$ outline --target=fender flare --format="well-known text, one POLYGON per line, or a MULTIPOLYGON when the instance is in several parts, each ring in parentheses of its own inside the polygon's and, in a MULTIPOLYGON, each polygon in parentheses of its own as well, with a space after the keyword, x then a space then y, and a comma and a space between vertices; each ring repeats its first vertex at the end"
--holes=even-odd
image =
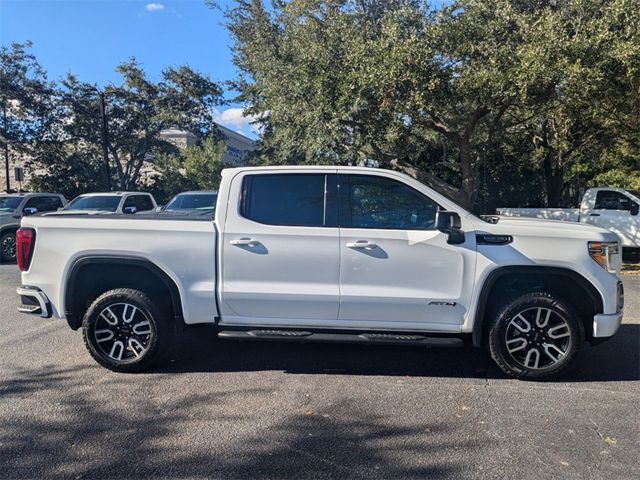
POLYGON ((145 258, 130 256, 88 255, 76 259, 69 270, 65 283, 64 298, 65 317, 71 328, 76 330, 81 326, 82 320, 74 317, 74 313, 70 310, 70 306, 73 305, 73 294, 76 288, 77 277, 81 269, 88 265, 107 265, 132 266, 145 269, 163 283, 169 289, 174 310, 174 314, 175 320, 182 322, 184 319, 182 305, 182 301, 179 290, 176 284, 165 271, 149 260, 145 258))
POLYGON ((558 267, 540 266, 506 266, 504 267, 499 267, 491 271, 483 283, 478 299, 472 334, 472 341, 474 346, 479 347, 483 346, 483 341, 485 322, 485 315, 490 293, 496 282, 501 278, 507 275, 518 275, 522 276, 533 275, 564 277, 575 281, 588 295, 594 303, 599 312, 603 312, 603 300, 602 296, 593 284, 582 275, 570 269, 558 267))

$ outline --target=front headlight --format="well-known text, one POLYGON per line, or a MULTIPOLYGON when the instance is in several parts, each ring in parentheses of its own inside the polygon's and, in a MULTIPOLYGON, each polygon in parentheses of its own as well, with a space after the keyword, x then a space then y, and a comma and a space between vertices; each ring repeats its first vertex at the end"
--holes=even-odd
POLYGON ((619 243, 614 241, 615 242, 589 242, 588 247, 589 255, 602 267, 611 273, 617 273, 618 266, 619 262, 613 260, 613 255, 619 255, 620 250, 619 243))

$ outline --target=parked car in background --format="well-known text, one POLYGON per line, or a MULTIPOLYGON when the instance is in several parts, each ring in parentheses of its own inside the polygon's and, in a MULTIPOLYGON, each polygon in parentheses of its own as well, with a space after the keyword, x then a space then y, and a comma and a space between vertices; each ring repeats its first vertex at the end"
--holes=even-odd
POLYGON ((150 213, 154 211, 157 207, 156 201, 150 193, 142 192, 106 192, 104 193, 96 193, 84 194, 77 197, 66 206, 63 211, 70 214, 80 213, 93 214, 110 213, 123 214, 150 213))
POLYGON ((497 213, 504 216, 517 217, 528 217, 575 222, 585 223, 608 229, 617 234, 621 241, 625 253, 637 254, 640 249, 640 191, 601 187, 588 189, 583 197, 579 208, 572 209, 550 208, 498 208, 497 213))
POLYGON ((623 285, 617 275, 621 265, 619 239, 615 234, 595 226, 499 217, 496 224, 482 220, 414 179, 396 172, 375 168, 317 166, 311 167, 272 167, 224 169, 213 222, 207 216, 179 218, 145 214, 124 220, 122 215, 66 216, 57 213, 25 218, 18 233, 18 266, 23 271, 19 310, 36 316, 63 318, 73 330, 82 328, 85 343, 96 362, 114 371, 131 372, 149 368, 168 356, 177 331, 186 325, 207 324, 217 329, 220 338, 254 340, 326 341, 430 346, 461 345, 464 338, 487 350, 503 370, 516 378, 543 379, 561 375, 577 361, 585 340, 596 344, 616 334, 623 316, 623 285))
POLYGON ((205 215, 214 213, 217 199, 217 191, 190 191, 181 193, 175 196, 161 209, 159 213, 165 215, 205 215))
POLYGON ((47 193, 26 193, 24 194, 16 194, 0 195, 0 260, 4 262, 13 262, 16 258, 16 239, 15 234, 20 226, 20 218, 37 213, 56 211, 66 205, 66 200, 63 195, 47 193))

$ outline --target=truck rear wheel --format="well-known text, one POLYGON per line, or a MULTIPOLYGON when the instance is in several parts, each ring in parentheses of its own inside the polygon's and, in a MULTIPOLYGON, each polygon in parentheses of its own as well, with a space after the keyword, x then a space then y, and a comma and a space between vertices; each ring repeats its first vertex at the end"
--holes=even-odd
POLYGON ((537 380, 556 378, 569 370, 576 361, 585 339, 584 328, 581 321, 569 304, 547 293, 537 292, 523 295, 509 302, 500 310, 489 332, 489 344, 491 356, 501 369, 514 378, 537 380))
POLYGON ((142 291, 122 288, 108 291, 96 299, 87 310, 83 320, 83 335, 86 346, 92 356, 100 365, 117 372, 138 372, 156 366, 165 359, 171 347, 175 334, 175 327, 171 320, 170 313, 153 301, 142 291))

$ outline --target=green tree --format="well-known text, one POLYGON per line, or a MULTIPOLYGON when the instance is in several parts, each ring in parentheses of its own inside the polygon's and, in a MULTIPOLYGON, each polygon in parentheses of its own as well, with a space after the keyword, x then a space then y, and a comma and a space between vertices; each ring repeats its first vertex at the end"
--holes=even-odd
MULTIPOLYGON (((221 102, 222 92, 220 86, 203 75, 186 66, 164 70, 158 83, 150 80, 134 59, 117 67, 123 79, 121 85, 110 85, 104 89, 107 106, 108 128, 108 151, 113 183, 122 190, 134 189, 138 186, 143 166, 152 162, 163 154, 177 153, 177 147, 159 136, 161 131, 170 128, 180 128, 194 133, 199 136, 215 135, 217 131, 213 118, 213 107, 221 102)), ((86 162, 93 164, 102 156, 101 118, 98 112, 97 91, 94 86, 81 81, 71 74, 63 81, 59 99, 63 114, 59 117, 60 133, 59 141, 75 146, 76 156, 70 159, 64 155, 37 157, 35 168, 44 168, 47 173, 35 180, 41 183, 51 176, 51 172, 64 171, 64 165, 73 160, 77 173, 91 171, 86 162)))
POLYGON ((155 160, 154 164, 156 171, 153 177, 150 190, 159 204, 166 204, 172 197, 178 193, 191 190, 196 190, 197 186, 190 179, 186 177, 184 167, 184 158, 178 154, 160 154, 155 160))
POLYGON ((265 133, 261 143, 264 161, 284 163, 360 163, 373 160, 411 174, 470 208, 487 203, 489 183, 506 195, 508 191, 497 175, 538 188, 543 194, 529 196, 531 202, 561 203, 573 183, 590 182, 605 168, 612 151, 632 168, 638 140, 638 12, 633 0, 457 0, 435 9, 419 1, 291 0, 266 8, 260 0, 243 0, 227 13, 229 29, 235 39, 234 60, 242 73, 234 85, 249 105, 249 113, 260 114, 265 133))
MULTIPOLYGON (((574 0, 558 3, 539 12, 539 18, 526 33, 521 49, 524 62, 548 80, 543 98, 527 98, 527 104, 521 115, 530 118, 525 124, 525 132, 534 147, 529 158, 540 166, 543 175, 548 204, 554 207, 566 202, 569 188, 580 186, 586 176, 592 178, 594 173, 608 168, 606 156, 620 137, 620 129, 612 124, 612 100, 617 103, 627 95, 620 82, 624 75, 625 66, 612 55, 621 37, 617 22, 626 29, 630 19, 619 15, 614 21, 611 2, 599 0, 574 0)), ((577 195, 570 195, 575 203, 577 195)), ((572 188, 577 194, 579 189, 572 188)))
POLYGON ((223 161, 223 156, 225 152, 226 146, 225 142, 215 137, 211 137, 206 139, 202 145, 196 145, 188 147, 183 153, 185 174, 186 178, 202 190, 216 190, 220 183, 222 170, 226 167, 223 161))
POLYGON ((264 151, 277 161, 351 163, 371 159, 403 170, 418 177, 469 207, 473 205, 479 190, 479 154, 475 147, 481 126, 488 130, 518 101, 532 79, 519 70, 516 47, 533 16, 526 12, 518 12, 508 1, 459 1, 434 12, 418 1, 369 2, 308 0, 278 3, 270 11, 257 1, 240 2, 237 8, 228 12, 229 28, 235 39, 235 62, 243 73, 237 84, 243 98, 252 105, 251 113, 267 112, 263 119, 265 124, 264 151), (444 142, 452 146, 457 155, 447 158, 446 167, 449 171, 436 176, 428 165, 435 145, 444 142))
POLYGON ((226 147, 224 141, 220 140, 216 134, 205 139, 201 144, 190 146, 177 154, 161 154, 155 164, 158 173, 155 175, 151 191, 159 202, 164 203, 178 193, 189 190, 216 190, 220 182, 222 169, 225 168, 223 157, 226 147))
POLYGON ((8 47, 0 47, 0 139, 6 176, 6 189, 10 190, 10 165, 17 159, 21 159, 37 150, 37 145, 46 145, 51 141, 56 115, 53 85, 48 81, 45 73, 33 54, 29 52, 31 42, 21 44, 15 43, 8 47))

